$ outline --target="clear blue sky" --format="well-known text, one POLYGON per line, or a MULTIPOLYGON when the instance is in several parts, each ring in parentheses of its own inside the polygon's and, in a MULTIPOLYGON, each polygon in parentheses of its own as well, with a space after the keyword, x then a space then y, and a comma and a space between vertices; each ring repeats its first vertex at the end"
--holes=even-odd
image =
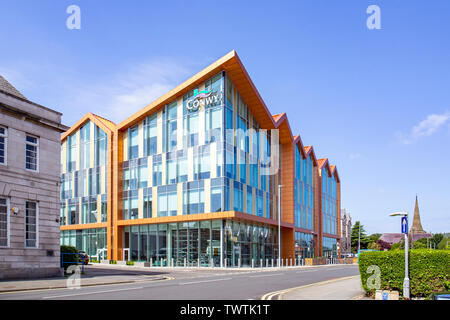
POLYGON ((351 212, 354 221, 361 220, 368 233, 400 232, 400 220, 388 217, 388 212, 403 210, 413 212, 416 192, 419 197, 423 228, 433 232, 450 232, 450 171, 447 162, 450 157, 450 1, 351 0, 341 1, 186 1, 130 1, 44 0, 38 1, 2 0, 0 6, 0 72, 29 99, 64 113, 63 124, 71 125, 86 113, 90 111, 119 122, 233 49, 237 51, 272 114, 287 112, 293 132, 301 135, 305 145, 314 145, 318 158, 327 157, 337 166, 342 180, 342 206, 351 212), (81 30, 66 29, 66 8, 73 3, 81 7, 81 30), (381 8, 381 30, 370 30, 366 27, 367 7, 374 4, 381 8))

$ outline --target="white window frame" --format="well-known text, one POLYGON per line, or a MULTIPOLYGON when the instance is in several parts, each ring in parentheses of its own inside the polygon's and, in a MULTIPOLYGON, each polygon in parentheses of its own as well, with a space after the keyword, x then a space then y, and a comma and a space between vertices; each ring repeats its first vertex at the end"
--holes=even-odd
POLYGON ((29 170, 26 166, 27 164, 26 157, 26 147, 25 150, 25 169, 32 172, 39 172, 39 137, 36 136, 31 134, 26 134, 25 141, 25 146, 29 144, 30 145, 36 146, 36 170, 30 169, 29 170), (27 137, 29 137, 36 138, 37 140, 36 144, 35 144, 31 142, 27 141, 27 137))
POLYGON ((0 244, 0 248, 9 248, 10 246, 10 199, 7 197, 0 197, 1 198, 6 199, 6 203, 7 213, 6 211, 7 217, 7 245, 5 246, 1 246, 0 244))
POLYGON ((24 247, 27 249, 38 249, 39 247, 39 202, 34 200, 26 200, 25 205, 24 224, 24 247), (36 228, 36 232, 35 246, 27 246, 27 240, 26 227, 27 223, 26 222, 27 214, 27 210, 26 206, 27 202, 31 202, 36 204, 36 220, 35 224, 36 228))
POLYGON ((3 137, 5 140, 5 144, 4 142, 5 147, 4 154, 4 162, 0 162, 0 165, 7 165, 7 153, 8 147, 7 149, 8 141, 8 128, 4 126, 0 126, 1 129, 2 127, 5 131, 5 133, 3 134, 0 133, 0 137, 3 137))

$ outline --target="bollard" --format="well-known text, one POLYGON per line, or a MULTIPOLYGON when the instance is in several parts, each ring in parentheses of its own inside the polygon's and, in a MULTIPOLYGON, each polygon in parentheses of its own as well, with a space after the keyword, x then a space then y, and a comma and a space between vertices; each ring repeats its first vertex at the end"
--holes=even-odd
POLYGON ((150 258, 150 267, 153 267, 153 260, 154 259, 150 258))
POLYGON ((254 260, 252 257, 251 264, 251 268, 254 268, 254 260))
POLYGON ((227 268, 227 260, 229 259, 225 258, 224 261, 224 268, 227 268))
POLYGON ((210 267, 213 268, 214 267, 214 263, 212 257, 210 260, 210 267))
POLYGON ((292 264, 292 257, 290 260, 290 266, 294 266, 292 264))
POLYGON ((186 258, 184 258, 184 266, 186 269, 186 258))
POLYGON ((266 269, 268 266, 268 259, 266 259, 266 269))
POLYGON ((200 259, 198 259, 197 266, 198 267, 200 267, 200 259))
POLYGON ((171 258, 171 264, 173 268, 174 266, 174 258, 171 258))
POLYGON ((241 258, 238 258, 238 268, 242 267, 241 266, 241 258))
POLYGON ((271 262, 271 266, 274 267, 274 260, 272 257, 271 262))
POLYGON ((160 258, 160 267, 163 267, 163 260, 164 259, 160 258))

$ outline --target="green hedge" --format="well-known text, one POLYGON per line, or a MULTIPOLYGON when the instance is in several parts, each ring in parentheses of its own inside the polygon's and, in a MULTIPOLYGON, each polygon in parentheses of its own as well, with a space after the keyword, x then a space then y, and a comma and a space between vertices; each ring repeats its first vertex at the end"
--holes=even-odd
POLYGON ((70 265, 74 265, 78 264, 78 262, 79 256, 75 253, 78 253, 78 249, 76 247, 63 245, 61 247, 60 245, 61 258, 62 262, 64 262, 63 266, 65 271, 70 265), (64 253, 69 253, 67 254, 62 254, 64 253))
MULTIPOLYGON (((410 292, 411 296, 422 297, 428 297, 433 293, 444 292, 449 290, 450 276, 450 252, 442 250, 413 249, 409 251, 409 266, 410 292)), ((373 252, 362 252, 359 257, 359 269, 363 288, 368 292, 373 294, 376 289, 369 289, 367 285, 367 279, 375 273, 366 271, 371 264, 380 267, 381 290, 397 290, 403 295, 403 287, 405 258, 405 254, 404 250, 393 250, 395 251, 373 252)))

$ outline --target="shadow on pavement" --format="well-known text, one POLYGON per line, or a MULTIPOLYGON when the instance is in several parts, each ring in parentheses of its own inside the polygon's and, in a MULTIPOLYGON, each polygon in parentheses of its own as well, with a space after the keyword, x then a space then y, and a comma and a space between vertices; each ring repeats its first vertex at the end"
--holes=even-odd
POLYGON ((137 270, 129 270, 115 269, 107 267, 103 268, 96 266, 97 267, 92 267, 88 265, 84 265, 84 271, 83 278, 97 277, 108 276, 147 276, 164 275, 168 272, 155 271, 137 270))

